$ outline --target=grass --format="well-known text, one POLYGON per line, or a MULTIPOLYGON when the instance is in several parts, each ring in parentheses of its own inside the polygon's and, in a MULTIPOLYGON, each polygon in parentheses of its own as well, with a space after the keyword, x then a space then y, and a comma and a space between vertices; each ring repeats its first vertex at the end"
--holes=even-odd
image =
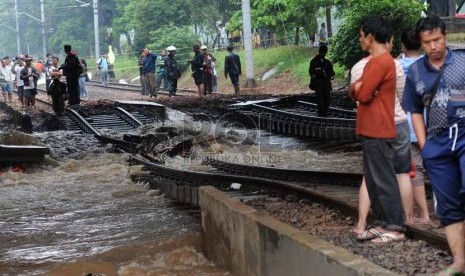
POLYGON ((451 33, 447 35, 447 41, 452 42, 458 43, 461 42, 465 42, 465 33, 451 33))

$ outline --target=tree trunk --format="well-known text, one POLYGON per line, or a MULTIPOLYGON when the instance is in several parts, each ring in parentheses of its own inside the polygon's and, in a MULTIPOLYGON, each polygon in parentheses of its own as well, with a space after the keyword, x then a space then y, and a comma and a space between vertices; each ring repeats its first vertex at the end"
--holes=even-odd
POLYGON ((294 45, 299 45, 300 39, 300 28, 298 27, 296 27, 295 32, 295 38, 294 45))
POLYGON ((332 6, 327 6, 326 9, 326 13, 327 29, 328 39, 332 37, 332 25, 331 14, 331 10, 332 6))

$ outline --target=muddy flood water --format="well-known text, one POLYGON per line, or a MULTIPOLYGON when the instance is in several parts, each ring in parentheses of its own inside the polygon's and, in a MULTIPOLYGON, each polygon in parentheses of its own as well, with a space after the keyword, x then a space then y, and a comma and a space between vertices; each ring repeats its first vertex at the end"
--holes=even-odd
POLYGON ((37 167, 27 168, 25 173, 7 172, 0 175, 0 244, 0 275, 83 275, 83 273, 102 273, 107 276, 112 275, 226 275, 216 268, 199 253, 198 236, 200 225, 198 211, 188 208, 174 205, 162 196, 155 196, 140 184, 134 183, 129 179, 130 173, 126 155, 105 153, 88 153, 82 159, 61 161, 58 166, 44 165, 37 167), (195 274, 185 273, 194 270, 195 274))
MULTIPOLYGON (((92 135, 70 132, 51 132, 37 133, 32 136, 17 133, 10 135, 11 129, 2 132, 0 126, 0 143, 12 144, 45 145, 52 151, 44 164, 24 168, 24 172, 0 171, 0 275, 49 275, 53 276, 112 275, 132 276, 219 275, 231 275, 216 267, 201 254, 199 237, 200 229, 200 215, 198 210, 176 204, 148 189, 147 185, 132 182, 130 178, 131 168, 127 163, 128 155, 111 153, 110 146, 100 144, 92 135)), ((184 169, 205 170, 213 169, 200 164, 205 154, 226 161, 245 163, 244 156, 261 157, 253 165, 316 169, 334 169, 338 171, 356 171, 360 166, 360 153, 340 152, 333 154, 322 154, 315 152, 300 140, 253 131, 224 128, 214 143, 193 146, 190 160, 179 157, 165 160, 168 165, 184 169)), ((170 124, 167 120, 164 125, 183 129, 182 133, 195 133, 193 120, 182 121, 179 113, 170 113, 169 118, 174 119, 170 124)), ((138 129, 139 133, 149 133, 160 126, 154 125, 138 129)), ((209 130, 208 124, 202 124, 203 128, 209 130)))

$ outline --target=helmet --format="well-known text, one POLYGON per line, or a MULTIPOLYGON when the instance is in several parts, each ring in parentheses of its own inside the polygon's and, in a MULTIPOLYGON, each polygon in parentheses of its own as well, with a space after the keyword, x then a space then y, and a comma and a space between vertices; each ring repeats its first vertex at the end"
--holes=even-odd
POLYGON ((176 51, 176 47, 174 46, 168 46, 166 50, 169 51, 176 51))
POLYGON ((202 50, 207 50, 207 46, 205 45, 203 45, 199 48, 202 50))

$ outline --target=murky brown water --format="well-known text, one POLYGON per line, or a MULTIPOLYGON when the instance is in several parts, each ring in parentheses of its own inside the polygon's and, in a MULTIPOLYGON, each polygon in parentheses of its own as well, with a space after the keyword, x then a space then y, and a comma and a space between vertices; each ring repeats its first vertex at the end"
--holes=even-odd
MULTIPOLYGON (((104 252, 116 247, 177 237, 187 234, 199 233, 199 220, 198 211, 193 211, 188 208, 176 206, 163 197, 150 196, 142 185, 131 182, 125 155, 107 154, 89 154, 82 159, 65 161, 58 167, 29 168, 26 173, 7 172, 0 175, 0 251, 0 275, 40 275, 59 265, 104 252)), ((145 274, 117 274, 121 275, 147 275, 145 274)), ((127 248, 127 254, 131 255, 131 249, 127 248)))

